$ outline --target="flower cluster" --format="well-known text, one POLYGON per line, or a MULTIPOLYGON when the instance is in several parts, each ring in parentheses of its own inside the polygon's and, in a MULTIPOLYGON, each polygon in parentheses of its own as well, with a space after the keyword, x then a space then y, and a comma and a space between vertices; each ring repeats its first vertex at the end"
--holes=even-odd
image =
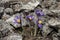
MULTIPOLYGON (((21 21, 21 16, 16 16, 14 20, 15 25, 16 24, 21 23, 22 19, 21 21)), ((41 10, 37 9, 36 11, 35 9, 35 12, 38 17, 39 19, 39 17, 44 15, 43 11, 42 13, 41 10)), ((30 21, 34 21, 34 16, 32 15, 27 15, 26 18, 27 19, 30 21)), ((38 19, 37 21, 37 25, 40 29, 42 26, 42 20, 38 19)))

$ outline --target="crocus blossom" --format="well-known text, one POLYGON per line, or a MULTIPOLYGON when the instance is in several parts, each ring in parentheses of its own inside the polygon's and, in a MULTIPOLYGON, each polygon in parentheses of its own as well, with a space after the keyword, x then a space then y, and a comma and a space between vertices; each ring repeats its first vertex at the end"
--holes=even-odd
POLYGON ((43 24, 42 26, 42 20, 37 20, 36 23, 37 21, 37 26, 40 28, 42 28, 43 24))
POLYGON ((21 16, 15 16, 14 21, 15 24, 19 24, 21 21, 21 16))
POLYGON ((34 16, 30 15, 32 16, 26 16, 27 19, 32 20, 34 19, 34 16))
POLYGON ((37 15, 38 16, 43 16, 44 14, 40 9, 36 9, 35 12, 37 15))

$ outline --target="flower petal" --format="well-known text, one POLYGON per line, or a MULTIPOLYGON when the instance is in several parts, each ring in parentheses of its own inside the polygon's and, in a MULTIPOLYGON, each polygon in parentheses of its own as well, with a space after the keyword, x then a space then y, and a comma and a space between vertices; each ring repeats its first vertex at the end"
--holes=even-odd
POLYGON ((38 27, 41 28, 42 28, 42 24, 38 24, 38 27))

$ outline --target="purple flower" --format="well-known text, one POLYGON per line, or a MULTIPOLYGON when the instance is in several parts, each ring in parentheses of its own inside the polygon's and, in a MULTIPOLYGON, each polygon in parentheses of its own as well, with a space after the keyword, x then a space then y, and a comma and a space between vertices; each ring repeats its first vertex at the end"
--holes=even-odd
POLYGON ((30 15, 32 16, 26 16, 27 19, 32 20, 34 19, 34 16, 30 15))
POLYGON ((42 28, 43 25, 41 23, 43 22, 38 23, 40 22, 38 21, 42 19, 38 19, 36 22, 37 26, 40 28, 42 28))
POLYGON ((44 14, 40 9, 36 9, 35 12, 37 15, 38 16, 44 16, 44 14))
POLYGON ((19 24, 21 21, 21 16, 15 16, 14 20, 12 21, 16 24, 19 24))

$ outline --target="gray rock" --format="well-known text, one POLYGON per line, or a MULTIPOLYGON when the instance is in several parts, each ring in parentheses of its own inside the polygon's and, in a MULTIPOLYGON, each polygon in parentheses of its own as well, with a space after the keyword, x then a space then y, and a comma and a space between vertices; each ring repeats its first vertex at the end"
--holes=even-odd
POLYGON ((4 11, 4 7, 0 7, 0 13, 4 11))
POLYGON ((60 25, 60 23, 59 19, 55 19, 53 18, 49 20, 48 23, 53 26, 58 25, 60 25))
POLYGON ((43 33, 41 33, 45 36, 46 36, 54 29, 51 29, 49 28, 47 22, 44 26, 43 24, 43 29, 42 27, 43 33))
POLYGON ((13 9, 11 8, 7 8, 4 10, 6 14, 7 13, 13 14, 13 9))
POLYGON ((8 37, 7 36, 7 40, 22 40, 22 36, 18 34, 13 34, 8 37))

